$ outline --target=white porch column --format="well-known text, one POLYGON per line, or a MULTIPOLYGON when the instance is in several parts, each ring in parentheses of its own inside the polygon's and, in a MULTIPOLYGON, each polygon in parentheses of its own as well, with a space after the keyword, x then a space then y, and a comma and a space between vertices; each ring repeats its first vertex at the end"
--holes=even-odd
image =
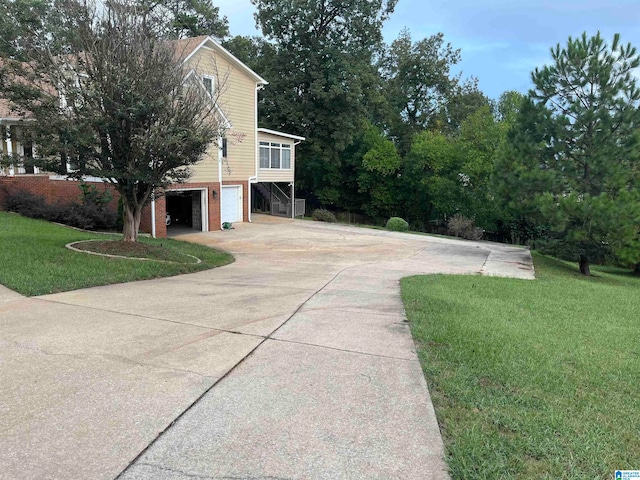
MULTIPOLYGON (((26 173, 26 169, 23 162, 24 156, 24 145, 23 143, 16 140, 16 146, 17 152, 16 152, 20 161, 17 166, 18 170, 18 174, 24 174, 26 173)), ((17 138, 19 138, 19 135, 16 135, 17 138)))
MULTIPOLYGON (((32 155, 35 160, 37 154, 35 145, 32 144, 32 155)), ((34 174, 39 174, 40 172, 40 171, 39 167, 35 166, 34 167, 34 174)))
MULTIPOLYGON (((10 125, 5 126, 6 132, 6 138, 7 154, 9 157, 13 157, 13 154, 11 138, 11 129, 10 125)), ((10 177, 15 175, 15 171, 13 163, 12 162, 9 166, 9 173, 10 177)))

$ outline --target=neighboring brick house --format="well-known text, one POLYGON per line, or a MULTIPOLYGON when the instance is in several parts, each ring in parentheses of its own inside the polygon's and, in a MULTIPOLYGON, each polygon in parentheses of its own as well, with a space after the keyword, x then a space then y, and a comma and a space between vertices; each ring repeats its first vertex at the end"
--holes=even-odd
MULTIPOLYGON (((178 41, 177 51, 182 52, 187 68, 196 74, 207 90, 214 94, 218 88, 218 105, 228 123, 225 136, 211 146, 201 161, 191 167, 192 175, 186 183, 172 185, 161 195, 157 196, 143 213, 140 229, 159 237, 167 237, 167 228, 188 227, 198 231, 219 231, 224 222, 230 223, 251 221, 251 211, 259 211, 290 217, 304 214, 304 200, 294 200, 295 148, 305 138, 257 127, 257 93, 267 82, 231 54, 212 38, 202 36, 178 41), (171 226, 166 225, 167 213, 171 219, 171 226)), ((42 195, 51 203, 70 198, 77 183, 61 176, 13 165, 0 171, 0 207, 3 193, 15 189, 21 189, 42 195)), ((1 152, 21 156, 37 155, 37 148, 19 143, 19 131, 29 121, 15 117, 4 100, 0 100, 1 152)), ((108 188, 100 179, 85 179, 85 181, 108 188)))

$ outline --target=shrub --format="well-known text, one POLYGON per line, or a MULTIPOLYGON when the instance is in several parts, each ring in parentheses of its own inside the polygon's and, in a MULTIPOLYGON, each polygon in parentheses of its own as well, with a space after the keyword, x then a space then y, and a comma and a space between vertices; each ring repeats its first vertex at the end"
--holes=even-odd
POLYGON ((480 240, 483 234, 483 230, 475 226, 474 219, 468 218, 460 214, 456 214, 451 217, 447 223, 447 228, 448 234, 470 240, 480 240))
POLYGON ((26 191, 20 190, 7 192, 4 202, 4 209, 10 212, 14 212, 29 218, 49 220, 52 215, 51 207, 46 202, 43 196, 36 195, 26 191))
POLYGON ((409 226, 407 222, 403 219, 399 217, 391 217, 386 224, 386 229, 388 230, 395 231, 404 232, 409 230, 409 226))
POLYGON ((93 204, 75 204, 67 205, 58 222, 68 225, 87 230, 109 230, 115 228, 117 221, 116 213, 112 211, 93 204))
POLYGON ((8 211, 17 213, 26 217, 56 222, 75 227, 88 230, 113 229, 116 224, 116 213, 107 208, 105 203, 99 199, 96 203, 84 194, 83 203, 47 204, 44 197, 24 191, 18 190, 7 194, 4 203, 4 208, 8 211))
POLYGON ((317 209, 313 211, 312 216, 313 220, 318 221, 333 223, 337 222, 335 215, 331 212, 325 209, 317 209))
POLYGON ((79 186, 82 194, 81 197, 82 203, 86 205, 95 205, 99 207, 105 207, 111 202, 113 198, 113 194, 108 190, 98 191, 97 186, 84 183, 80 183, 79 186))

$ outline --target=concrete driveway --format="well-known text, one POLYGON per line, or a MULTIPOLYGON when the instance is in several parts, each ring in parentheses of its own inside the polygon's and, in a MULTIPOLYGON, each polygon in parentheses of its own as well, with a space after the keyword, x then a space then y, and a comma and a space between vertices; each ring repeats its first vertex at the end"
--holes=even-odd
POLYGON ((0 479, 97 479, 278 478, 282 479, 329 478, 429 479, 447 478, 441 438, 400 300, 398 280, 403 276, 425 273, 482 274, 534 278, 529 251, 497 244, 471 242, 256 216, 253 224, 239 224, 233 231, 188 235, 184 239, 222 248, 236 255, 236 262, 224 268, 171 278, 101 287, 26 299, 0 288, 0 479))

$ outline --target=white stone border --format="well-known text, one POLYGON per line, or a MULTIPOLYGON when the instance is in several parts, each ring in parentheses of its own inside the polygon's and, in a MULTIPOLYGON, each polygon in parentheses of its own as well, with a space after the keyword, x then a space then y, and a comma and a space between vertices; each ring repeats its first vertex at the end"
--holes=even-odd
MULTIPOLYGON (((191 264, 179 262, 155 259, 150 258, 132 257, 94 252, 73 247, 80 243, 99 241, 105 241, 100 239, 90 239, 88 240, 84 240, 72 242, 65 245, 66 248, 73 251, 83 253, 105 257, 112 258, 117 258, 130 260, 143 261, 152 261, 162 263, 178 264, 187 265, 197 265, 203 262, 202 260, 192 255, 183 253, 182 255, 187 256, 196 260, 196 262, 191 264)), ((111 241, 117 241, 116 239, 111 241)))

